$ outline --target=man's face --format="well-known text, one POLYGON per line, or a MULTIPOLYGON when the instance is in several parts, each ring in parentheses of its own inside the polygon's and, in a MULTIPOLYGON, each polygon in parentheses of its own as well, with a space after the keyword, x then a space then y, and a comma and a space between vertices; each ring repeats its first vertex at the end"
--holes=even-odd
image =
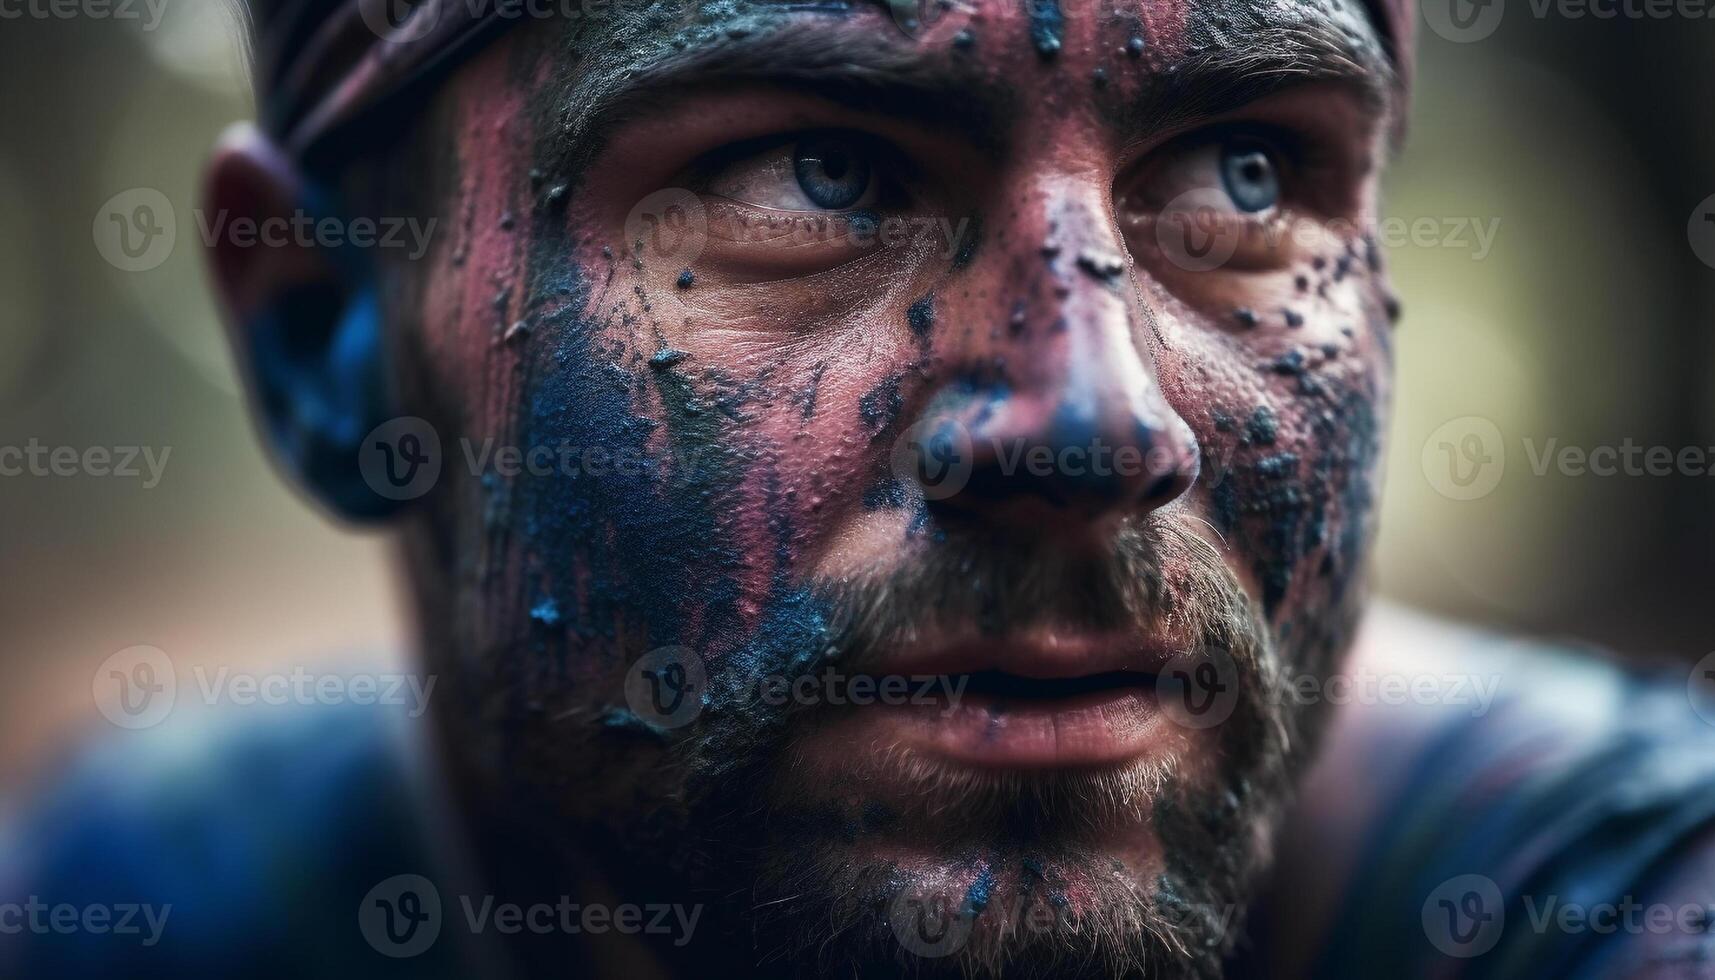
POLYGON ((607 6, 588 20, 517 28, 454 77, 437 102, 433 206, 450 230, 390 305, 397 365, 410 412, 430 418, 449 447, 521 447, 535 472, 452 465, 409 539, 432 669, 448 676, 447 730, 463 769, 622 888, 700 887, 730 906, 710 909, 773 960, 799 966, 912 957, 892 927, 921 908, 947 910, 964 929, 950 955, 918 966, 1048 965, 1065 948, 1080 965, 1209 971, 1221 955, 1316 711, 1277 693, 1295 677, 1333 669, 1359 606, 1387 399, 1390 301, 1368 236, 1393 89, 1375 30, 1357 4, 972 2, 910 10, 822 5, 607 6), (664 710, 696 675, 688 713, 664 710))

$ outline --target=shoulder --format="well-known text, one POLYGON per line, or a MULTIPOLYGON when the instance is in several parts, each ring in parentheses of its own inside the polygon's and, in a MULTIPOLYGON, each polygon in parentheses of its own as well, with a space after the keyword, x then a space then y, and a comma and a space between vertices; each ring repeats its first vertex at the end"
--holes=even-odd
POLYGON ((1715 977, 1715 948, 1694 905, 1715 903, 1706 873, 1715 854, 1715 699, 1701 704, 1688 667, 1624 668, 1590 651, 1509 640, 1383 607, 1370 622, 1349 671, 1357 695, 1337 713, 1322 755, 1305 780, 1305 805, 1290 833, 1323 857, 1320 976, 1362 976, 1391 967, 1433 965, 1437 975, 1470 977, 1579 976, 1715 977))
POLYGON ((263 975, 289 975, 307 966, 306 951, 314 947, 322 975, 345 975, 331 965, 363 952, 355 915, 364 892, 393 874, 423 871, 424 844, 415 817, 421 784, 412 764, 412 727, 373 711, 343 706, 284 710, 189 713, 145 731, 115 730, 73 753, 51 780, 9 807, 0 825, 0 903, 11 919, 0 938, 0 973, 46 977, 80 975, 119 966, 127 976, 234 972, 242 962, 263 975))

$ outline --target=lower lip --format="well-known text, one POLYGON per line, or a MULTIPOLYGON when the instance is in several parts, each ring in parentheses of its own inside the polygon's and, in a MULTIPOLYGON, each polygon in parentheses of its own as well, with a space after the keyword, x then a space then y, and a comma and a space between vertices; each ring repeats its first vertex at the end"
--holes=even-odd
POLYGON ((1143 683, 1049 699, 999 697, 970 691, 941 702, 867 708, 854 712, 848 723, 881 727, 873 733, 899 746, 957 765, 996 769, 1048 769, 1109 766, 1133 760, 1161 743, 1164 720, 1151 685, 1143 683))

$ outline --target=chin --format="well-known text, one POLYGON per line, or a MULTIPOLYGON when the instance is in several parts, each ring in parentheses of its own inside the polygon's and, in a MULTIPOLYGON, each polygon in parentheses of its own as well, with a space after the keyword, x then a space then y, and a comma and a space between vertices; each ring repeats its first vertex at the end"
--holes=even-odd
POLYGON ((1254 878, 1267 863, 1267 845, 1286 786, 1278 758, 1239 774, 1221 771, 1213 754, 1194 742, 1107 767, 1023 772, 974 768, 914 756, 908 749, 876 754, 832 772, 829 757, 797 745, 770 784, 766 853, 758 856, 751 921, 759 963, 767 972, 796 976, 1063 977, 1094 976, 1215 977, 1242 926, 1244 909, 1254 878))

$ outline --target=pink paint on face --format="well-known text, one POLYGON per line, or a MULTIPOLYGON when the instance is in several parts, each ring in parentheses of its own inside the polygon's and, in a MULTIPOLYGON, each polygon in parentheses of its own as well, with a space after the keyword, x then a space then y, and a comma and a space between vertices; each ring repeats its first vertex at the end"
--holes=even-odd
MULTIPOLYGON (((1340 654, 1359 601, 1389 382, 1385 288, 1368 239, 1386 111, 1386 75, 1368 47, 1287 11, 1177 4, 1067 11, 1059 52, 1043 57, 1023 6, 987 2, 943 13, 915 37, 891 33, 882 14, 776 14, 676 46, 582 47, 589 72, 560 85, 547 72, 567 57, 547 31, 517 33, 461 73, 443 97, 456 176, 441 205, 461 231, 434 254, 402 341, 413 350, 407 386, 446 429, 468 438, 642 452, 654 468, 626 477, 590 472, 465 479, 438 496, 416 550, 433 655, 467 683, 449 724, 480 779, 500 769, 561 827, 603 826, 624 841, 634 800, 659 797, 718 839, 707 797, 750 806, 793 828, 791 852, 734 871, 762 894, 802 886, 848 916, 838 884, 884 877, 892 894, 948 889, 1125 920, 1129 935, 1148 933, 1168 887, 1198 888, 1201 851, 1230 848, 1249 869, 1289 758, 1268 732, 1309 724, 1265 689, 1266 668, 1325 672, 1340 654), (660 740, 615 741, 628 664, 662 645, 688 646, 718 688, 782 664, 833 666, 849 675, 961 677, 971 701, 893 706, 801 704, 768 718, 742 697, 714 706, 701 724, 731 757, 675 769, 660 740), (1206 662, 1243 693, 1209 726, 1176 720, 1163 679, 1206 662), (1328 67, 1327 77, 1258 92, 1257 79, 1292 79, 1219 39, 1251 33, 1328 67), (652 79, 654 94, 610 115, 602 107, 652 79), (746 775, 698 790, 699 764, 746 775), (721 724, 757 738, 719 740, 721 724)), ((1037 947, 985 918, 969 957, 1037 947)), ((1361 14, 1335 11, 1363 37, 1361 14)), ((1210 890, 1243 885, 1208 874, 1210 890)))

